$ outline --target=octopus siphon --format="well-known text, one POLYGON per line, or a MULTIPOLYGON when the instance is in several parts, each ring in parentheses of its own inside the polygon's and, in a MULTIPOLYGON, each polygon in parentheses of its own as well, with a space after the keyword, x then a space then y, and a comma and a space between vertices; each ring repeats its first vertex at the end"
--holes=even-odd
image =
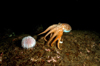
POLYGON ((54 24, 50 26, 44 31, 42 33, 38 34, 39 35, 46 33, 47 31, 48 33, 44 36, 44 40, 47 41, 46 38, 48 35, 50 35, 50 38, 49 41, 47 43, 48 46, 49 46, 49 44, 51 43, 51 46, 53 46, 54 43, 57 41, 59 41, 57 42, 57 47, 58 47, 58 49, 60 49, 61 50, 61 48, 59 47, 59 43, 64 43, 62 41, 60 41, 63 34, 63 32, 70 32, 72 30, 71 26, 68 24, 67 23, 58 23, 58 24, 54 24), (48 32, 49 31, 49 32, 48 32), (52 42, 51 42, 52 41, 52 42))

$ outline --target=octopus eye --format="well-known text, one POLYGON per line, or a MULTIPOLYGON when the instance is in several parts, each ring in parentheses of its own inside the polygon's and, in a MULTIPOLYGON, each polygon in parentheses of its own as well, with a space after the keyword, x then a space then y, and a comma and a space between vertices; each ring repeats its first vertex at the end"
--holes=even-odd
POLYGON ((71 30, 71 27, 69 26, 68 25, 67 30, 71 30))
POLYGON ((69 30, 70 30, 69 26, 68 29, 69 30))

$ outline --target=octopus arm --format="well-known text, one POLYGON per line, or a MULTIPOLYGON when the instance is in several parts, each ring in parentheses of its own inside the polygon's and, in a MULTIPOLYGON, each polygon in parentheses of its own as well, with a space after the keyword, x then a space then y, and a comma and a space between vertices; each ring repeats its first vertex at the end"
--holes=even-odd
POLYGON ((63 36, 63 31, 59 31, 58 35, 57 36, 53 42, 52 41, 51 46, 53 46, 53 43, 57 41, 58 39, 58 41, 57 45, 60 50, 61 50, 59 46, 59 45, 61 38, 62 34, 63 36))
POLYGON ((46 30, 39 34, 37 35, 39 35, 43 34, 57 26, 57 24, 53 24, 55 25, 52 25, 46 29, 46 30))
POLYGON ((48 35, 54 33, 52 32, 56 32, 57 28, 55 28, 51 30, 44 36, 44 40, 47 41, 46 38, 48 35))
POLYGON ((61 36, 58 40, 58 41, 57 45, 60 50, 62 49, 59 47, 59 42, 60 44, 61 36))
POLYGON ((59 31, 55 31, 53 35, 49 40, 47 43, 49 47, 50 42, 54 39, 53 38, 59 33, 59 31))

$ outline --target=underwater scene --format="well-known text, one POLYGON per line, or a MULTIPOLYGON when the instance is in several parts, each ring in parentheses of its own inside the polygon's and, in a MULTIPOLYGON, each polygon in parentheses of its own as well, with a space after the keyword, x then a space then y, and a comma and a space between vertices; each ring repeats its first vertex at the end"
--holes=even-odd
POLYGON ((16 35, 16 33, 7 31, 4 34, 0 33, 0 65, 3 66, 99 66, 100 64, 100 34, 94 31, 84 30, 73 30, 69 24, 63 23, 57 23, 59 24, 54 24, 50 26, 48 26, 46 30, 42 28, 44 27, 38 27, 38 28, 36 32, 37 34, 34 33, 34 34, 23 33, 16 35))
POLYGON ((66 0, 61 2, 61 0, 53 1, 47 1, 39 0, 41 1, 36 0, 30 1, 9 1, 9 0, 1 3, 0 26, 0 66, 100 66, 100 1, 99 3, 100 0, 66 0))

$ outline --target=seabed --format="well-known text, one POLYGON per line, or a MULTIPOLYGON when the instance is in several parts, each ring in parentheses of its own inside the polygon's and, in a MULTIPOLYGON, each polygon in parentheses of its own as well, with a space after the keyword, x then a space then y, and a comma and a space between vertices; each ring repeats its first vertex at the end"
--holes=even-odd
POLYGON ((1 37, 0 38, 1 39, 0 42, 0 65, 3 66, 99 66, 100 64, 100 41, 99 34, 98 34, 94 32, 88 31, 76 30, 72 30, 72 31, 68 33, 64 33, 62 37, 63 42, 64 43, 60 44, 60 48, 62 48, 62 50, 59 50, 56 45, 56 42, 55 42, 53 47, 50 46, 50 47, 47 46, 45 41, 43 39, 43 35, 41 36, 33 35, 33 36, 36 40, 36 46, 31 49, 25 49, 21 47, 21 41, 23 37, 28 36, 28 34, 24 34, 8 38, 5 38, 5 36, 1 37))

